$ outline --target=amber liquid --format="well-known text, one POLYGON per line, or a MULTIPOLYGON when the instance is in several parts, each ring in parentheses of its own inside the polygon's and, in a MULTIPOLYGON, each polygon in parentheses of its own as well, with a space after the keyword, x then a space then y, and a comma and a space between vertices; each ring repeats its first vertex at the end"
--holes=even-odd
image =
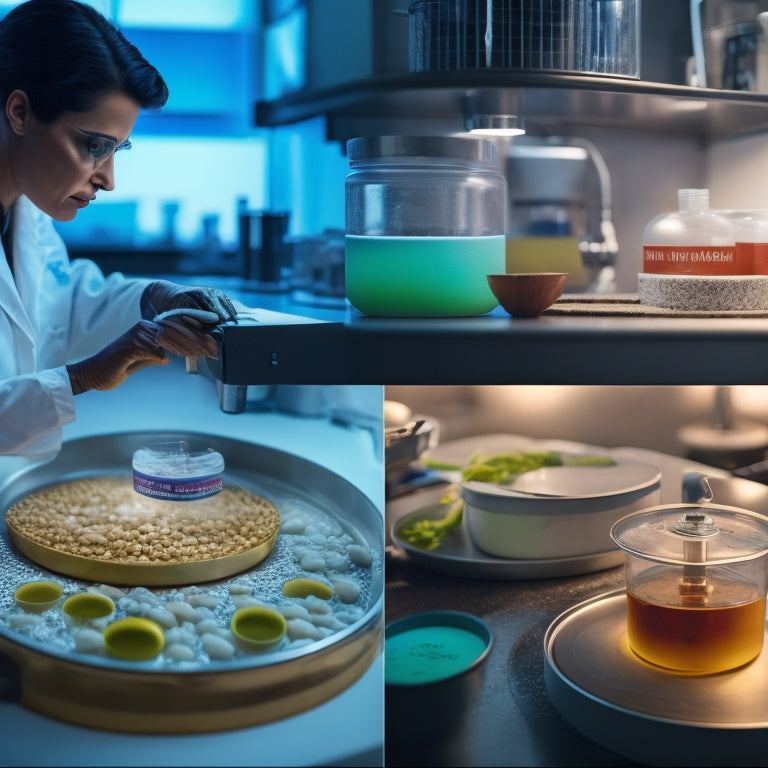
POLYGON ((640 657, 654 664, 667 668, 691 673, 708 674, 736 668, 752 660, 762 651, 765 632, 766 596, 760 595, 754 585, 733 581, 718 581, 710 584, 711 594, 707 599, 688 601, 687 605, 681 605, 681 581, 663 577, 635 586, 633 593, 628 592, 627 615, 627 628, 630 647, 640 657))

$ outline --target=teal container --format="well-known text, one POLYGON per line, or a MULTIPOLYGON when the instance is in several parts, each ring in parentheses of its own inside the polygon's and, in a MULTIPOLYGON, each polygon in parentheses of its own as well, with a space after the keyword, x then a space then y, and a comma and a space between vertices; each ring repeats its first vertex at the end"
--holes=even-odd
POLYGON ((393 744, 412 741, 436 741, 448 737, 460 727, 465 714, 474 702, 483 679, 484 662, 490 651, 492 643, 491 629, 480 619, 465 612, 442 610, 411 615, 391 623, 385 627, 385 704, 386 742, 393 744))
POLYGON ((506 181, 496 166, 496 144, 491 140, 465 136, 386 136, 353 138, 346 144, 351 171, 345 182, 345 278, 347 299, 361 313, 379 316, 474 316, 488 313, 498 305, 487 283, 486 275, 505 271, 505 235, 506 181))

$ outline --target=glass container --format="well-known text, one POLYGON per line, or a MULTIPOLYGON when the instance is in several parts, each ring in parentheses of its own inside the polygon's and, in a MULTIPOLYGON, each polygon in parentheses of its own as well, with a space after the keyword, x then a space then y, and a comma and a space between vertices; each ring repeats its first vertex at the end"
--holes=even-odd
POLYGON ((768 519, 748 510, 714 504, 680 504, 657 506, 628 515, 615 523, 611 530, 611 538, 626 553, 627 637, 630 648, 643 660, 664 668, 690 674, 711 674, 740 667, 759 656, 764 643, 768 578, 768 519))
POLYGON ((730 219, 709 207, 709 189, 678 189, 678 211, 661 214, 650 221, 644 230, 643 241, 643 272, 650 273, 696 275, 735 275, 751 273, 752 265, 742 263, 736 258, 734 226, 730 219))
POLYGON ((638 78, 640 66, 639 28, 640 0, 493 0, 419 0, 409 4, 409 71, 447 71, 484 69, 549 70, 588 73, 638 78))
POLYGON ((213 449, 207 448, 200 450, 193 449, 184 441, 174 441, 149 445, 134 452, 132 462, 134 488, 137 493, 154 498, 169 501, 184 501, 202 498, 216 494, 223 489, 223 475, 225 463, 222 455, 213 449))
POLYGON ((363 314, 397 316, 461 316, 486 314, 498 304, 488 285, 487 274, 505 272, 505 231, 506 181, 496 167, 496 144, 492 140, 463 136, 386 136, 352 138, 346 146, 351 170, 345 183, 345 278, 347 298, 363 314))
POLYGON ((717 213, 731 220, 734 227, 735 255, 736 260, 741 263, 746 274, 768 275, 768 210, 722 210, 717 213))

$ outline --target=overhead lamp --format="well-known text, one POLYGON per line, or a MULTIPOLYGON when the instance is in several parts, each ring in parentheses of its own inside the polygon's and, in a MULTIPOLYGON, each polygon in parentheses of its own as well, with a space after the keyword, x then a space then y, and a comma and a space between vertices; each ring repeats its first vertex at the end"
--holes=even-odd
POLYGON ((467 119, 467 129, 472 133, 483 135, 504 136, 508 137, 525 134, 523 119, 517 115, 499 114, 476 114, 467 119))

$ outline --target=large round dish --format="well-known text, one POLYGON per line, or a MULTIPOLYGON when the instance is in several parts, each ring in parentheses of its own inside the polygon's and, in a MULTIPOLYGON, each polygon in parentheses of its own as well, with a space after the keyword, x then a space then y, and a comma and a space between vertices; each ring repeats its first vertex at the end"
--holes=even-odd
POLYGON ((464 514, 469 536, 477 547, 490 555, 507 558, 528 559, 576 557, 608 552, 616 548, 610 536, 610 528, 618 519, 629 513, 659 503, 661 474, 657 467, 640 462, 620 462, 612 466, 554 466, 522 474, 519 478, 520 490, 532 493, 549 493, 557 495, 527 495, 516 490, 516 485, 510 488, 490 483, 472 481, 462 484, 462 495, 465 503, 464 514))
MULTIPOLYGON (((16 500, 53 482, 102 473, 109 474, 130 465, 133 452, 146 443, 174 439, 200 438, 227 457, 227 476, 280 504, 289 499, 319 507, 367 545, 374 558, 368 599, 361 617, 341 631, 301 647, 207 664, 204 669, 192 662, 170 670, 152 663, 59 651, 0 624, 0 652, 14 669, 8 687, 18 689, 20 704, 42 714, 82 726, 137 733, 191 733, 219 731, 252 726, 285 718, 318 706, 352 685, 365 673, 380 652, 382 636, 383 570, 382 516, 369 499, 352 484, 319 465, 279 450, 212 435, 171 435, 145 432, 98 436, 67 442, 53 462, 14 474, 0 486, 0 510, 4 510, 16 500)), ((0 530, 0 584, 5 588, 41 571, 12 548, 4 522, 0 530)), ((269 568, 269 557, 258 568, 269 568)))
POLYGON ((255 566, 267 557, 274 546, 278 533, 278 529, 267 539, 254 546, 228 555, 212 558, 173 563, 157 562, 144 563, 103 560, 70 553, 40 543, 27 536, 6 519, 6 525, 10 539, 16 549, 35 562, 57 573, 80 579, 111 584, 142 586, 160 586, 181 585, 212 581, 239 573, 255 566))

